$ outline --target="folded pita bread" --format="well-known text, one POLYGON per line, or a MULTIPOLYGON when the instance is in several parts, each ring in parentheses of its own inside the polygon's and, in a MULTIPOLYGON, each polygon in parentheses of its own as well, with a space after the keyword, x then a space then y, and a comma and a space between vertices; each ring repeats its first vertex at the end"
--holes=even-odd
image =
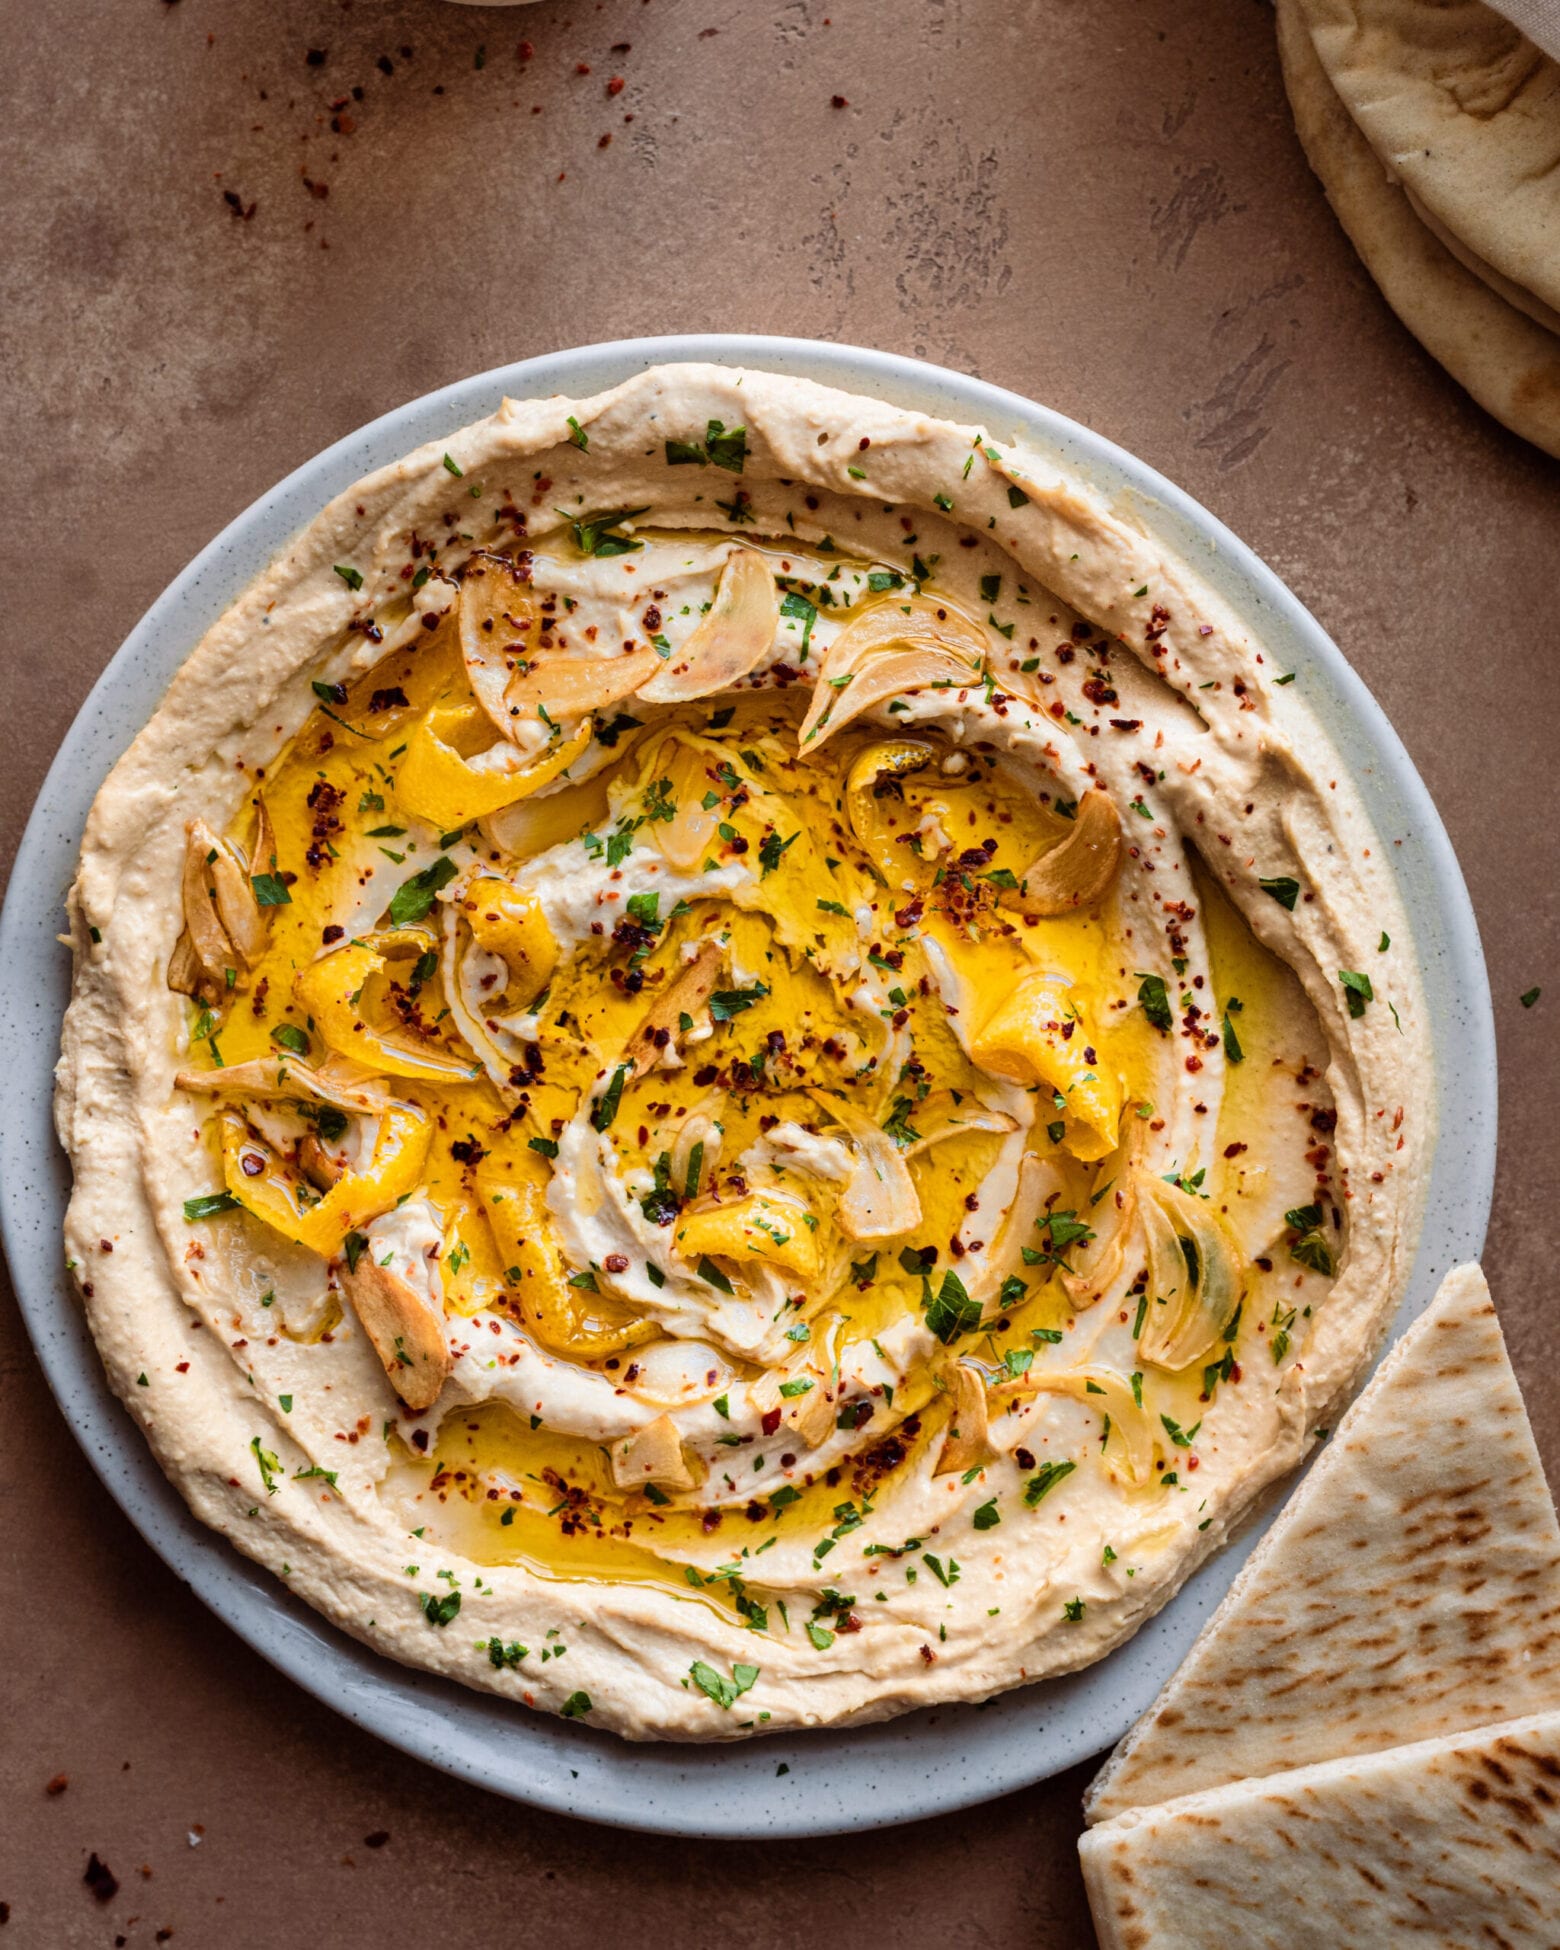
POLYGON ((1100 1950, 1378 1950, 1416 1944, 1451 1950, 1552 1950, 1560 1940, 1560 1710, 1360 1758, 1328 1762, 1259 1781, 1246 1781, 1120 1816, 1083 1836, 1080 1853, 1100 1950))
POLYGON ((1560 153, 1560 66, 1481 0, 1302 0, 1299 5, 1327 78, 1394 182, 1400 182, 1440 224, 1504 277, 1553 308, 1560 308, 1560 185, 1553 170, 1560 153))
POLYGON ((1560 1704, 1560 1527, 1482 1272, 1470 1264, 1449 1274, 1432 1305, 1401 1339, 1339 1426, 1157 1700, 1109 1759, 1084 1800, 1090 1822, 1197 1790, 1483 1726, 1560 1704))
MULTIPOLYGON (((1300 0, 1278 0, 1279 42, 1285 80, 1300 140, 1339 220, 1389 305, 1425 348, 1495 419, 1548 453, 1560 457, 1560 337, 1506 299, 1488 278, 1452 253, 1420 219, 1403 188, 1393 181, 1330 83, 1299 10, 1300 0)), ((1463 232, 1463 258, 1473 258, 1463 232)))

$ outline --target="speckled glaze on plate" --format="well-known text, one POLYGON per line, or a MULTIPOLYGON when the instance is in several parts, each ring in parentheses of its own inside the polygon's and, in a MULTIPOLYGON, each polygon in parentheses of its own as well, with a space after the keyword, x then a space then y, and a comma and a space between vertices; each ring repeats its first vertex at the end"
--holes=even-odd
POLYGON ((1123 450, 1050 410, 973 379, 890 354, 792 339, 717 334, 627 341, 545 355, 465 380, 392 411, 305 464, 236 519, 161 595, 119 649, 78 715, 45 781, 17 857, 0 928, 0 956, 11 973, 0 995, 0 1035, 13 1055, 7 1119, 0 1131, 0 1229, 24 1317, 51 1389, 102 1481, 154 1549, 229 1627, 318 1699, 395 1746, 455 1775, 521 1801, 614 1825, 690 1836, 779 1838, 863 1829, 931 1816, 1025 1787, 1114 1742, 1147 1705, 1224 1593, 1272 1513, 1207 1564, 1133 1640, 1095 1667, 972 1707, 933 1708, 871 1727, 706 1747, 630 1744, 392 1664, 336 1631, 192 1515, 108 1387, 64 1270, 60 1235, 70 1176, 51 1124, 52 1074, 70 982, 70 955, 56 940, 86 814, 100 784, 206 628, 320 506, 367 472, 494 410, 505 395, 593 394, 659 362, 705 359, 789 373, 971 424, 1053 454, 1108 495, 1128 497, 1141 520, 1196 567, 1298 678, 1359 787, 1415 920, 1437 1072, 1438 1132, 1418 1252, 1394 1335, 1427 1304, 1445 1270, 1480 1253, 1491 1202, 1496 1136, 1495 1049, 1488 986, 1475 921, 1457 862, 1426 790, 1380 709, 1320 626, 1253 553, 1189 497, 1123 450))

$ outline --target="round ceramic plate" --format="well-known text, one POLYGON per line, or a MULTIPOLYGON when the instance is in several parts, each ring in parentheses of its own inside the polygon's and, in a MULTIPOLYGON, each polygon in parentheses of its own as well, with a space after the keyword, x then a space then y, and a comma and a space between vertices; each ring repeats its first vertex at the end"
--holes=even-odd
POLYGON ((60 1232, 70 1176, 50 1125, 52 1074, 71 971, 57 936, 86 813, 100 783, 206 628, 320 507, 363 474, 494 410, 504 396, 591 395, 659 362, 703 359, 786 372, 970 424, 1052 454, 1117 498, 1201 570, 1298 680, 1358 783, 1416 922, 1436 1057, 1440 1131, 1416 1261, 1397 1330, 1426 1305, 1444 1271, 1481 1249, 1492 1188, 1496 1124, 1493 1022, 1476 925, 1455 857, 1425 789, 1377 705, 1317 623, 1259 560, 1205 510, 1129 454, 1050 410, 964 376, 882 353, 780 338, 720 336, 634 340, 539 357, 460 382, 396 410, 317 456, 242 514, 177 578, 130 634, 83 707, 47 777, 19 852, 0 929, 0 1045, 12 1052, 7 1117, 0 1132, 0 1221, 20 1303, 49 1384, 105 1485, 156 1551, 229 1627, 317 1698, 392 1744, 458 1776, 517 1799, 606 1823, 691 1836, 774 1837, 841 1832, 927 1817, 1027 1786, 1114 1742, 1147 1706, 1239 1569, 1261 1526, 1215 1557, 1131 1642, 1094 1667, 971 1707, 926 1710, 871 1727, 718 1746, 634 1745, 392 1664, 340 1634, 192 1516, 108 1388, 64 1271, 60 1232))

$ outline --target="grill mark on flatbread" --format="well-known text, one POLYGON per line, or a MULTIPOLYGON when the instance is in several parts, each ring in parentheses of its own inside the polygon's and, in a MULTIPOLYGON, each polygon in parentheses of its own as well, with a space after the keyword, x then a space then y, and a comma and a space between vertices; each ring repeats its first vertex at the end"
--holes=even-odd
POLYGON ((1425 1945, 1427 1950, 1472 1950, 1475 1945, 1503 1945, 1505 1950, 1555 1950, 1555 1892, 1560 1889, 1560 1710, 1492 1727, 1213 1789, 1148 1809, 1129 1810, 1084 1835, 1080 1852, 1101 1950, 1204 1950, 1211 1943, 1238 1944, 1241 1950, 1340 1950, 1340 1946, 1425 1945))

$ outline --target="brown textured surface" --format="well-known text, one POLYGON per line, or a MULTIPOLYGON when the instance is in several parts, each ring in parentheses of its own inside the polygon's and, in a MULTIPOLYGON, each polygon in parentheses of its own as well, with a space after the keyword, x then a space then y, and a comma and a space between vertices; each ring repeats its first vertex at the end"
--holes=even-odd
MULTIPOLYGON (((1553 574, 1560 470, 1491 424, 1433 367, 1387 312, 1333 222, 1288 126, 1268 9, 1251 0, 1080 7, 1053 0, 617 0, 501 11, 398 0, 346 9, 312 0, 132 0, 89 9, 43 0, 15 12, 0 150, 0 247, 9 270, 0 341, 8 465, 0 484, 12 586, 3 613, 4 861, 51 754, 99 668, 148 602, 218 527, 320 445, 417 392, 522 354, 637 332, 736 328, 858 340, 960 366, 1051 403, 1137 450, 1231 522, 1320 614, 1384 703, 1442 807, 1474 892, 1491 968, 1504 1060, 1503 1162, 1487 1267, 1553 1482, 1560 1471, 1559 1341, 1550 1274, 1560 1068, 1560 871, 1550 781, 1560 734, 1553 574)), ((1072 1950, 1091 1941, 1074 1849, 1085 1769, 978 1811, 874 1837, 761 1847, 645 1842, 511 1807, 403 1760, 303 1698, 201 1611, 108 1504, 53 1407, 9 1306, 0 1312, 0 1521, 8 1601, 0 1627, 0 1900, 11 1905, 0 1946, 187 1945, 375 1944, 411 1929, 460 1950, 522 1931, 562 1950, 638 1935, 676 1947, 894 1930, 897 1942, 1072 1950), (101 1905, 81 1879, 95 1850, 122 1886, 101 1905)))

